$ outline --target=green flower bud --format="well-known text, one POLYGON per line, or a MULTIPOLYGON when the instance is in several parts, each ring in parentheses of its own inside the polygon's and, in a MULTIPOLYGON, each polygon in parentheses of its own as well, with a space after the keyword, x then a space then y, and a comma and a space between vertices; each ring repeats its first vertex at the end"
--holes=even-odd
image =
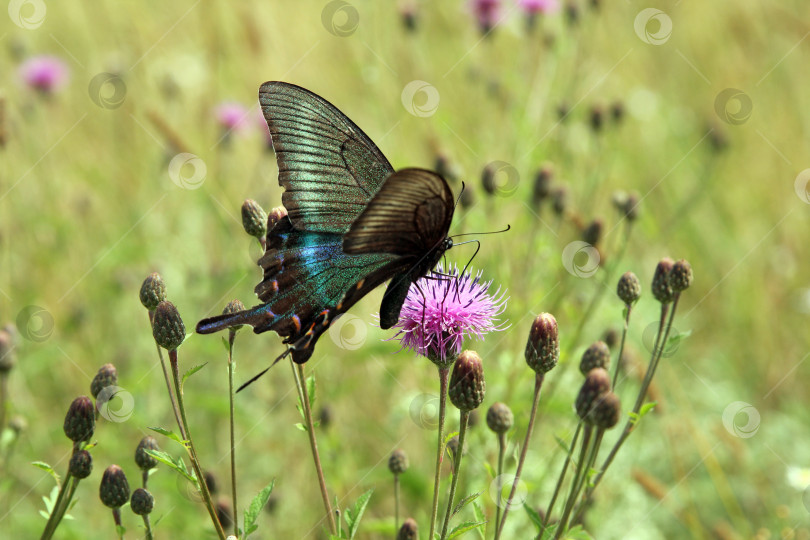
POLYGON ((578 417, 591 423, 590 415, 595 404, 602 395, 610 391, 610 378, 608 372, 602 368, 594 368, 588 373, 576 399, 575 406, 578 417))
POLYGON ((99 494, 101 500, 104 505, 110 508, 119 508, 129 501, 130 491, 126 477, 122 469, 116 465, 110 465, 104 472, 101 482, 99 494))
POLYGON ((153 336, 158 345, 170 351, 178 348, 183 342, 186 336, 185 327, 177 309, 170 301, 162 301, 157 306, 154 313, 153 324, 153 336))
POLYGON ((406 453, 402 449, 397 449, 392 452, 388 462, 388 468, 392 474, 397 475, 404 473, 409 468, 409 461, 406 453))
POLYGON ((92 471, 92 455, 86 450, 81 450, 74 453, 71 458, 69 464, 69 471, 70 475, 78 479, 83 479, 88 477, 92 471))
POLYGON ((154 505, 154 498, 150 492, 143 488, 137 488, 132 494, 130 501, 130 505, 133 512, 138 515, 147 515, 152 512, 154 505))
POLYGON ((144 281, 140 290, 140 300, 143 306, 153 312, 159 303, 166 300, 166 288, 162 277, 157 273, 153 271, 144 281))
POLYGON ((620 277, 617 287, 617 295, 626 305, 631 306, 640 298, 641 292, 641 285, 639 280, 633 272, 626 272, 620 277))
POLYGON ((108 386, 117 386, 118 380, 117 371, 112 363, 107 363, 100 368, 91 383, 91 395, 96 399, 101 391, 108 386))
POLYGON ((691 284, 693 280, 693 275, 690 263, 684 259, 681 259, 674 264, 670 277, 670 282, 674 291, 679 292, 686 290, 691 284))
POLYGON ((143 471, 147 471, 158 466, 158 460, 145 451, 149 450, 155 451, 159 450, 157 441, 151 436, 147 435, 140 440, 135 452, 135 461, 138 467, 143 471))
POLYGON ((418 526, 416 522, 413 518, 407 518, 397 533, 396 540, 416 540, 418 537, 418 526))
POLYGON ((674 299, 674 292, 670 278, 674 263, 671 258, 663 258, 658 264, 655 271, 652 283, 652 294, 661 304, 668 304, 674 299))
POLYGON ((496 402, 487 410, 486 420, 488 427, 494 432, 498 434, 506 433, 514 425, 514 418, 511 409, 505 404, 500 402, 496 402))
POLYGON ((582 356, 579 368, 583 375, 587 375, 590 371, 592 369, 599 367, 608 370, 610 365, 610 351, 606 343, 602 341, 597 341, 585 350, 582 356))
POLYGON ((264 237, 267 231, 267 215, 257 202, 251 199, 246 199, 241 208, 242 221, 244 229, 249 235, 260 239, 264 237))
POLYGON ((592 423, 598 427, 604 429, 609 429, 615 426, 619 421, 621 414, 621 403, 619 397, 611 391, 609 391, 601 396, 594 405, 591 415, 592 423))
POLYGON ((63 427, 65 435, 71 440, 75 442, 81 442, 89 440, 94 435, 95 419, 95 413, 92 401, 87 396, 81 396, 72 402, 66 415, 63 427))
POLYGON ((482 361, 479 355, 474 351, 463 351, 455 361, 450 380, 448 393, 452 403, 461 411, 470 411, 475 409, 483 402, 485 393, 485 384, 482 361))
POLYGON ((546 313, 541 313, 534 320, 531 328, 525 352, 525 358, 529 366, 539 375, 543 375, 555 367, 559 359, 559 343, 557 322, 553 315, 546 313))

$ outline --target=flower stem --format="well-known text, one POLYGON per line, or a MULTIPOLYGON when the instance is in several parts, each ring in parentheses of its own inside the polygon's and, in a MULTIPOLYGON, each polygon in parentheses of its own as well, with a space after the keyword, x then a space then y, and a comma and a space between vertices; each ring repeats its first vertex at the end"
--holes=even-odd
POLYGON ((433 540, 438 510, 438 503, 440 476, 441 467, 443 456, 443 435, 446 407, 446 401, 448 386, 448 381, 449 367, 439 367, 440 390, 439 403, 439 414, 438 437, 435 472, 434 477, 434 489, 431 516, 429 539, 433 540))
POLYGON ((5 428, 8 396, 8 372, 6 371, 0 373, 0 434, 2 434, 5 428))
POLYGON ((314 431, 314 422, 313 422, 303 365, 301 364, 294 364, 297 368, 295 379, 299 389, 311 448, 325 510, 331 533, 337 536, 337 526, 327 490, 318 450, 317 443, 314 431))
POLYGON ((567 471, 569 465, 580 433, 582 428, 582 421, 578 422, 578 423, 570 446, 554 491, 550 502, 547 508, 543 522, 543 529, 544 531, 551 518, 550 517, 557 499, 561 490, 567 471))
POLYGON ((61 521, 66 508, 70 501, 65 496, 70 489, 69 485, 74 483, 75 480, 68 471, 63 481, 58 494, 51 513, 41 536, 41 540, 49 540, 52 536, 61 521))
POLYGON ((234 406, 234 375, 235 365, 233 361, 233 348, 236 332, 235 330, 229 330, 228 355, 228 378, 229 402, 230 451, 231 484, 232 488, 232 506, 234 517, 233 524, 234 530, 234 534, 238 539, 239 534, 238 521, 237 490, 236 464, 235 451, 234 406))
POLYGON ((632 308, 632 306, 628 304, 626 307, 626 313, 623 330, 618 353, 614 375, 612 383, 612 388, 615 393, 617 384, 626 340, 632 308))
POLYGON ((399 510, 400 496, 399 475, 394 473, 394 485, 395 507, 395 530, 398 531, 399 529, 399 510))
MULTIPOLYGON (((168 393, 175 418, 181 433, 180 433, 183 439, 187 439, 183 424, 181 421, 178 405, 174 394, 162 352, 162 348, 155 342, 156 346, 168 393)), ((154 310, 149 311, 150 328, 153 326, 154 310)))
POLYGON ((645 375, 629 420, 626 423, 621 435, 612 448, 608 456, 603 463, 599 472, 594 476, 593 484, 588 490, 582 503, 580 513, 603 477, 607 469, 613 461, 618 451, 634 428, 637 417, 645 398, 669 335, 679 298, 679 292, 674 299, 670 310, 667 304, 662 304, 661 318, 652 353, 649 366, 645 375), (665 320, 667 320, 666 327, 664 331, 665 320), (667 314, 669 313, 668 321, 667 314))
POLYGON ((146 540, 153 540, 153 535, 151 527, 151 523, 148 514, 147 516, 146 514, 142 516, 144 523, 146 534, 145 536, 146 540))
POLYGON ((169 356, 178 408, 180 413, 180 428, 182 433, 186 433, 184 437, 187 442, 187 450, 196 476, 198 481, 198 488, 201 494, 218 536, 221 540, 225 540, 226 536, 218 517, 206 482, 200 465, 189 429, 184 406, 182 388, 180 381, 179 369, 177 355, 177 349, 169 350, 169 356))
POLYGON ((589 448, 593 429, 590 425, 586 425, 580 451, 580 456, 577 462, 576 472, 570 488, 569 494, 561 517, 554 535, 555 540, 561 538, 561 536, 567 529, 568 519, 583 482, 586 475, 589 448))
POLYGON ((458 443, 453 462, 453 474, 451 484, 440 540, 445 540, 447 536, 447 532, 456 489, 457 485, 461 462, 463 454, 463 448, 470 412, 468 411, 460 411, 460 428, 458 438, 458 443))
POLYGON ((535 387, 532 407, 528 426, 523 446, 517 467, 511 490, 504 509, 502 518, 496 531, 495 540, 499 539, 502 533, 509 511, 512 501, 516 493, 531 437, 538 406, 544 375, 537 373, 535 379, 535 387))
POLYGON ((113 508, 112 511, 113 516, 116 527, 116 532, 119 540, 123 540, 122 524, 121 517, 120 507, 116 508, 113 508))
POLYGON ((498 436, 499 451, 498 456, 497 471, 496 486, 498 495, 496 503, 496 514, 494 527, 497 532, 500 520, 502 493, 502 482, 503 466, 506 444, 506 433, 499 433, 498 436))

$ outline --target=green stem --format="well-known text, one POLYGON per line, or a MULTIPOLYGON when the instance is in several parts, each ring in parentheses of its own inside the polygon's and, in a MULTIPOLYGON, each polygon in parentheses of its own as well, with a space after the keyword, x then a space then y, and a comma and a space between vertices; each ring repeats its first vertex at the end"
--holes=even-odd
POLYGON ((498 495, 496 502, 496 514, 494 527, 497 532, 499 526, 501 510, 502 492, 502 483, 503 465, 506 443, 506 433, 499 433, 498 436, 499 451, 498 456, 497 470, 496 485, 498 495))
POLYGON ((567 471, 569 465, 580 433, 582 429, 582 423, 581 420, 578 424, 561 471, 552 497, 545 514, 543 522, 543 531, 547 527, 555 504, 561 490, 567 471))
MULTIPOLYGON (((65 504, 65 496, 69 489, 69 485, 75 480, 68 471, 63 481, 59 491, 58 496, 41 537, 41 540, 49 540, 52 536, 61 521, 66 508, 70 501, 69 498, 65 504)), ((75 443, 74 450, 75 452, 75 443)))
POLYGON ((153 540, 153 535, 150 521, 149 516, 145 514, 145 515, 142 516, 143 519, 146 532, 146 540, 153 540))
POLYGON ((447 536, 447 531, 450 519, 450 516, 456 490, 462 457, 464 444, 468 421, 470 413, 469 411, 460 411, 460 429, 458 437, 458 443, 453 462, 454 464, 449 497, 447 502, 445 515, 440 540, 445 540, 447 536))
POLYGON ((623 330, 618 353, 612 385, 613 390, 615 393, 618 380, 618 376, 620 371, 623 354, 624 349, 629 326, 629 322, 632 309, 632 305, 628 304, 626 306, 626 313, 623 330))
MULTIPOLYGON (((162 348, 155 342, 166 385, 172 408, 177 424, 178 425, 183 439, 187 439, 181 419, 177 402, 170 381, 169 373, 166 366, 162 352, 162 348)), ((152 327, 154 316, 154 310, 149 310, 150 329, 152 327)))
POLYGON ((112 511, 113 516, 116 527, 116 532, 118 536, 119 540, 123 540, 122 525, 120 507, 118 508, 113 508, 112 511))
POLYGON ((181 424, 180 425, 181 432, 185 432, 185 439, 187 442, 187 451, 198 481, 198 488, 203 498, 204 503, 213 523, 218 536, 221 540, 225 540, 226 535, 217 514, 206 482, 196 452, 190 432, 185 410, 184 406, 182 388, 180 381, 179 369, 177 355, 177 349, 169 350, 169 356, 180 417, 181 424))
POLYGON ((446 409, 446 401, 448 385, 448 381, 449 367, 439 367, 440 391, 438 437, 436 460, 434 479, 434 487, 430 526, 429 539, 433 540, 438 512, 438 504, 440 476, 441 466, 443 458, 443 434, 446 409))
POLYGON ((327 515, 331 533, 337 536, 337 526, 327 490, 318 450, 317 443, 314 431, 314 422, 313 422, 303 365, 301 364, 295 364, 297 371, 296 382, 298 386, 305 415, 305 420, 314 462, 317 474, 325 511, 327 515))
POLYGON ((576 471, 563 512, 554 535, 555 540, 559 539, 566 530, 569 516, 582 484, 582 480, 585 475, 585 471, 592 432, 592 427, 586 424, 580 451, 580 456, 577 462, 577 466, 576 471))
POLYGON ((2 434, 5 428, 8 397, 8 372, 6 371, 0 373, 0 434, 2 434))
POLYGON ((518 462, 515 476, 509 496, 506 503, 501 521, 495 535, 495 540, 499 539, 502 533, 510 508, 513 499, 516 493, 531 437, 538 406, 541 390, 544 378, 543 374, 537 373, 535 377, 535 387, 532 407, 528 426, 521 454, 518 462))
POLYGON ((400 502, 399 483, 399 475, 394 473, 394 484, 395 506, 395 531, 399 531, 399 506, 400 502))
POLYGON ((230 444, 230 459, 231 475, 232 497, 232 506, 234 517, 233 524, 234 530, 234 534, 238 539, 239 533, 238 523, 237 488, 236 466, 235 449, 234 394, 234 374, 235 366, 233 360, 233 348, 236 332, 232 328, 229 332, 228 365, 229 412, 230 444))
POLYGON ((645 398, 670 332, 679 298, 679 292, 675 297, 670 311, 667 304, 662 305, 661 321, 654 345, 649 366, 641 387, 630 418, 626 423, 621 435, 612 448, 608 456, 603 463, 599 471, 594 478, 594 482, 586 494, 586 498, 583 504, 590 498, 603 477, 607 469, 613 461, 620 448, 635 426, 635 421, 645 398), (669 310, 669 316, 665 332, 663 326, 669 310))

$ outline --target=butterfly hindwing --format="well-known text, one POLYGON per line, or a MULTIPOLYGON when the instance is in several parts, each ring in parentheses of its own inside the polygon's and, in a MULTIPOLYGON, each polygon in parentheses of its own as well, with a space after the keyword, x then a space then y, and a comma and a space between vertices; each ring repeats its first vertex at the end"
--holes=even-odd
POLYGON ((259 98, 263 113, 269 127, 279 169, 279 182, 285 189, 281 199, 295 227, 304 230, 343 233, 362 211, 393 169, 383 154, 361 129, 329 102, 308 90, 284 82, 266 82, 260 87, 259 98))

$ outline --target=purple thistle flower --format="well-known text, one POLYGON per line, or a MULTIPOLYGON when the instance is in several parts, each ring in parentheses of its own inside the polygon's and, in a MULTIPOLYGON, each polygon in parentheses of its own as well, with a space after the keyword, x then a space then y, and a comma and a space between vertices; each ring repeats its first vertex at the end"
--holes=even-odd
POLYGON ((64 86, 69 77, 69 70, 66 64, 60 59, 56 57, 43 55, 30 58, 21 64, 19 68, 19 76, 27 86, 38 91, 48 94, 60 89, 64 86))
POLYGON ((531 15, 539 13, 552 13, 558 11, 559 7, 559 0, 518 0, 520 7, 527 13, 531 15))
POLYGON ((486 332, 505 330, 507 323, 498 321, 497 317, 504 311, 507 299, 498 287, 494 294, 487 292, 492 281, 482 282, 480 270, 474 277, 470 271, 460 276, 458 269, 454 266, 451 271, 445 273, 440 263, 430 276, 421 278, 416 284, 412 284, 402 307, 399 322, 394 326, 400 330, 394 338, 399 339, 403 347, 413 350, 420 355, 435 358, 443 365, 459 354, 465 339, 471 336, 481 339, 486 332), (451 274, 453 279, 441 274, 451 274))
POLYGON ((472 0, 470 4, 471 10, 477 20, 482 33, 487 33, 493 28, 498 21, 499 10, 500 6, 500 0, 472 0))
POLYGON ((236 102, 224 102, 215 107, 215 115, 218 123, 227 131, 241 131, 249 126, 248 110, 241 104, 236 102))

